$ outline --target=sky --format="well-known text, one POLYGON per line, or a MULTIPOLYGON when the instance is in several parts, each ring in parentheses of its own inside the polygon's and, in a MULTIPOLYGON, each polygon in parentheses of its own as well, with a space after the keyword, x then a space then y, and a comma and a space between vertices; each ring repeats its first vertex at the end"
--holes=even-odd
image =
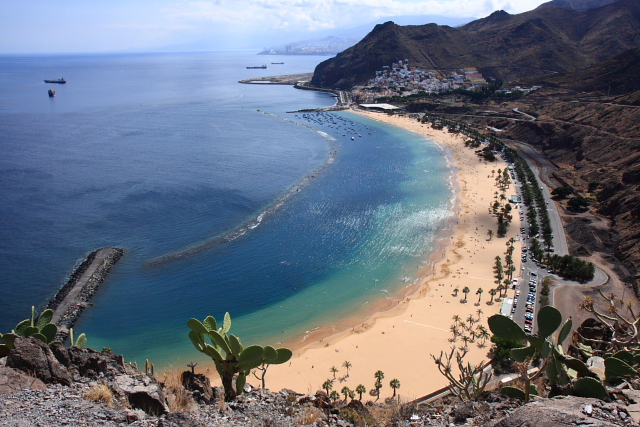
POLYGON ((208 50, 259 49, 279 43, 293 42, 327 35, 333 32, 368 24, 392 16, 431 15, 477 18, 484 17, 496 10, 504 10, 512 14, 521 13, 535 8, 547 0, 271 0, 0 0, 0 53, 75 53, 174 50, 208 50))

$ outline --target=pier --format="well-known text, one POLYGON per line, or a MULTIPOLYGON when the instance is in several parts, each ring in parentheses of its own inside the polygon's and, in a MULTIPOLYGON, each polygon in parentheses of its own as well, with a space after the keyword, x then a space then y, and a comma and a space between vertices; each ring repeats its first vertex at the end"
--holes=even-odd
POLYGON ((301 82, 309 82, 313 76, 313 73, 299 73, 301 74, 282 75, 278 76, 262 77, 257 77, 248 79, 240 80, 239 83, 246 84, 264 84, 287 85, 295 85, 301 82))
POLYGON ((68 335, 69 329, 73 327, 86 307, 91 305, 91 300, 113 267, 123 255, 124 251, 119 248, 102 248, 89 254, 83 262, 78 265, 65 284, 45 307, 54 310, 52 322, 58 326, 59 330, 56 339, 63 341, 68 335))

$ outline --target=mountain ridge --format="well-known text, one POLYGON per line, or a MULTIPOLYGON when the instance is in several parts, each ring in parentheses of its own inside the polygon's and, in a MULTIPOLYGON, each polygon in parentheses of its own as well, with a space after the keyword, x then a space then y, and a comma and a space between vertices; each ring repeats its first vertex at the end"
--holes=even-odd
POLYGON ((390 21, 377 26, 359 43, 317 66, 311 83, 316 86, 347 89, 359 84, 363 84, 384 66, 407 58, 411 66, 440 70, 475 67, 490 75, 506 81, 525 78, 546 73, 572 72, 586 68, 626 50, 640 46, 640 4, 635 0, 620 0, 611 4, 581 12, 552 5, 516 15, 511 15, 503 11, 498 11, 486 17, 457 28, 433 24, 401 27, 390 21))

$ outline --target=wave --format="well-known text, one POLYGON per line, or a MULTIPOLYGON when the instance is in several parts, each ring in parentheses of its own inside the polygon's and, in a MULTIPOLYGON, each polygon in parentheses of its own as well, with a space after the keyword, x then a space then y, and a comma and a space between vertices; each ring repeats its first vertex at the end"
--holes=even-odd
POLYGON ((201 242, 184 249, 146 261, 143 265, 146 267, 153 267, 180 260, 228 243, 242 236, 255 229, 267 218, 275 213, 297 194, 306 188, 316 178, 333 164, 336 158, 338 145, 335 139, 326 133, 307 125, 266 112, 258 110, 258 112, 307 128, 317 133, 331 142, 328 156, 324 163, 306 175, 285 193, 269 205, 262 211, 234 229, 201 242))

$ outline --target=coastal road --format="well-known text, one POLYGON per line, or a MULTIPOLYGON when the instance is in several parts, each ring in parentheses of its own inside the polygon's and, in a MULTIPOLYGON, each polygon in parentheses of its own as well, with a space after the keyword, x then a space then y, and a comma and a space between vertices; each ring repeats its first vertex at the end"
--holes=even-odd
MULTIPOLYGON (((596 267, 594 277, 589 283, 583 284, 573 281, 563 279, 551 273, 544 268, 539 266, 532 261, 529 255, 527 261, 521 264, 519 282, 517 288, 519 295, 517 299, 516 309, 512 311, 513 319, 519 324, 524 326, 527 299, 530 292, 530 286, 535 285, 535 292, 533 328, 535 334, 537 324, 535 316, 540 308, 539 301, 543 278, 550 275, 557 284, 553 286, 554 289, 560 286, 598 286, 607 282, 609 278, 605 272, 596 267), (535 278, 535 284, 531 282, 535 278)), ((561 256, 569 254, 566 236, 560 214, 547 186, 541 178, 541 171, 529 156, 533 154, 536 160, 543 160, 543 172, 548 180, 551 176, 551 172, 555 167, 546 159, 538 159, 536 154, 542 156, 526 144, 516 143, 516 147, 532 170, 544 197, 553 233, 553 243, 554 253, 561 256), (545 162, 549 163, 548 167, 544 167, 545 162)), ((549 296, 549 305, 554 305, 553 296, 553 288, 549 296)), ((521 196, 521 189, 519 183, 515 181, 517 194, 521 196)), ((522 236, 522 244, 528 246, 531 241, 522 236)), ((522 222, 521 226, 528 230, 526 216, 522 222)), ((515 291, 510 295, 516 300, 515 291)))
POLYGON ((568 248, 563 223, 560 217, 560 214, 554 200, 553 200, 548 187, 541 183, 545 182, 541 178, 540 172, 537 166, 529 157, 527 150, 523 150, 521 145, 518 143, 517 150, 524 156, 522 156, 532 170, 541 189, 547 205, 547 209, 553 233, 553 246, 556 254, 561 255, 568 255, 568 248))

